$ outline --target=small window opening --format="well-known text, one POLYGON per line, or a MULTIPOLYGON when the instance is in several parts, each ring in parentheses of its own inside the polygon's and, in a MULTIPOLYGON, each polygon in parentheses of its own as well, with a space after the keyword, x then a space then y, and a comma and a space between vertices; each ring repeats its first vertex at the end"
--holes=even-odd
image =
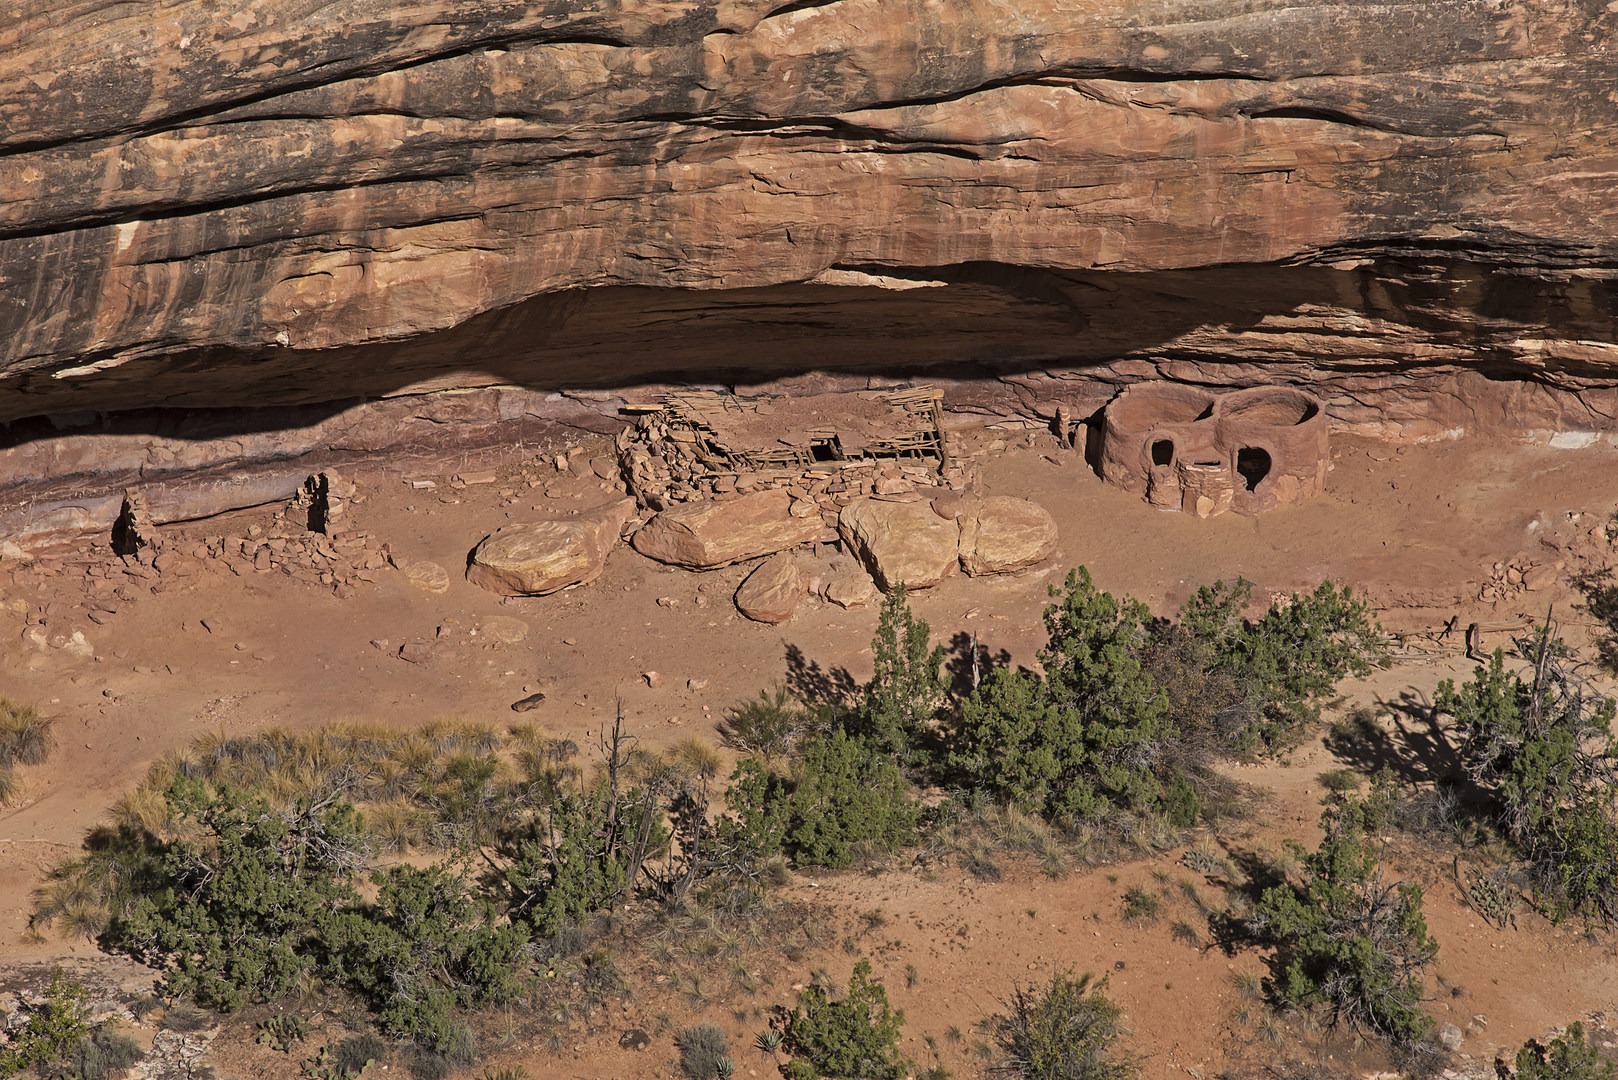
POLYGON ((1172 465, 1174 457, 1174 445, 1171 440, 1161 439, 1153 442, 1151 449, 1151 456, 1152 464, 1159 467, 1172 465))
POLYGON ((811 441, 811 459, 817 462, 829 462, 842 460, 842 455, 835 439, 811 441))
POLYGON ((1271 470, 1272 460, 1268 452, 1260 448, 1244 447, 1238 450, 1236 457, 1236 471, 1242 479, 1247 490, 1252 492, 1261 483, 1271 470))

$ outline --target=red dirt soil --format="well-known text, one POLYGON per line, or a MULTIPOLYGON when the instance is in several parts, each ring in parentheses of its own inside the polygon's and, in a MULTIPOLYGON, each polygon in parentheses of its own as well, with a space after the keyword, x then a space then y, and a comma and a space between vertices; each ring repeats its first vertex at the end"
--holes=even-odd
MULTIPOLYGON (((211 569, 160 595, 140 595, 103 624, 85 620, 82 581, 49 569, 16 571, 1 610, 0 692, 54 717, 60 746, 48 764, 23 771, 24 799, 0 815, 0 988, 25 966, 97 955, 90 943, 28 936, 29 893, 157 758, 204 733, 309 728, 348 718, 411 727, 447 717, 511 722, 510 703, 539 690, 548 701, 522 718, 588 747, 620 701, 627 727, 653 746, 692 734, 713 740, 722 711, 784 675, 789 651, 865 679, 876 612, 810 604, 779 628, 747 622, 730 601, 749 564, 698 575, 652 563, 621 544, 593 585, 545 598, 504 601, 463 581, 466 552, 496 526, 607 499, 605 483, 556 470, 547 455, 486 485, 416 490, 394 475, 359 476, 358 526, 389 545, 400 564, 429 559, 450 571, 446 592, 424 592, 392 568, 344 599, 309 579, 211 569), (93 655, 30 645, 23 636, 25 612, 53 602, 52 625, 82 628, 93 655), (468 632, 497 614, 526 622, 527 638, 510 645, 468 632), (421 643, 420 663, 397 655, 406 642, 421 643)), ((1027 664, 1044 641, 1039 612, 1069 566, 1088 565, 1099 585, 1170 613, 1199 583, 1245 575, 1260 600, 1331 578, 1367 592, 1390 630, 1408 632, 1396 665, 1346 690, 1348 704, 1427 699, 1440 677, 1467 675, 1459 632, 1434 641, 1447 619, 1498 625, 1555 608, 1570 640, 1587 636, 1569 579, 1581 567, 1606 565, 1610 486, 1618 452, 1600 445, 1574 451, 1494 441, 1396 445, 1337 438, 1326 495, 1258 518, 1168 515, 1100 482, 1074 454, 1043 435, 984 432, 983 487, 1041 502, 1060 524, 1061 552, 1046 568, 1007 578, 954 578, 912 600, 942 641, 961 630, 1027 664), (1554 568, 1555 582, 1528 591, 1509 578, 1534 564, 1554 568), (1478 600, 1492 579, 1498 601, 1478 600)), ((712 1021, 731 1033, 740 1075, 768 1075, 771 1061, 749 1048, 764 1012, 821 968, 843 981, 856 958, 840 944, 850 935, 907 1016, 905 1051, 922 1065, 937 1059, 959 1075, 978 1072, 976 1025, 1018 984, 1064 969, 1107 974, 1150 1076, 1209 1076, 1258 1044, 1231 973, 1262 970, 1261 956, 1199 947, 1170 937, 1177 918, 1206 929, 1177 890, 1181 878, 1215 901, 1219 889, 1175 861, 1179 851, 1053 880, 1012 861, 1002 881, 986 883, 951 865, 795 877, 783 895, 831 909, 833 933, 793 964, 775 958, 756 996, 729 988, 700 1008, 649 986, 558 1053, 512 1043, 490 1060, 523 1064, 531 1077, 674 1075, 671 1028, 712 1021), (1175 894, 1156 923, 1125 925, 1120 900, 1131 884, 1158 888, 1152 872, 1166 871, 1175 894), (618 1049, 617 1032, 634 1026, 662 1032, 645 1053, 618 1049)), ((1577 1017, 1618 1006, 1618 968, 1610 945, 1524 917, 1520 930, 1495 931, 1463 905, 1447 869, 1404 840, 1402 866, 1427 884, 1427 916, 1439 944, 1432 1012, 1468 1032, 1463 1051, 1481 1060, 1577 1017)), ((1231 770, 1259 792, 1261 810, 1212 841, 1233 851, 1279 851, 1284 838, 1316 839, 1322 772, 1340 765, 1318 741, 1279 763, 1231 770)), ((229 1072, 292 1073, 296 1061, 245 1045, 222 1054, 229 1072)), ((184 537, 235 535, 272 517, 269 509, 169 530, 184 537)))

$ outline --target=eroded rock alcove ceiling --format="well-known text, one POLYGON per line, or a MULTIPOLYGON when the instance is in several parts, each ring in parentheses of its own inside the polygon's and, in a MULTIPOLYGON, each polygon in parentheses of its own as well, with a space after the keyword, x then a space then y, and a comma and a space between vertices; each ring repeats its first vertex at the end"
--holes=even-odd
POLYGON ((272 456, 362 399, 505 384, 528 392, 491 413, 573 421, 597 399, 665 382, 759 383, 839 370, 944 378, 958 407, 1093 411, 1124 381, 1154 375, 1224 386, 1276 381, 1310 385, 1337 423, 1404 434, 1487 429, 1604 431, 1618 427, 1618 59, 1606 0, 1432 0, 1387 4, 1282 0, 833 0, 818 2, 248 0, 225 8, 200 0, 141 5, 53 0, 0 18, 0 418, 12 499, 64 494, 138 474, 272 456), (192 462, 83 441, 98 432, 140 442, 156 434, 215 446, 192 462))

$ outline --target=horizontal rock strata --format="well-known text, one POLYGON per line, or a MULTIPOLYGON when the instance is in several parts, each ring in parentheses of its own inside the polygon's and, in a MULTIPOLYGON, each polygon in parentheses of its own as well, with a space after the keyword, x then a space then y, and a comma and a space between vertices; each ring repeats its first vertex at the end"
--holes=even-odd
POLYGON ((1615 20, 1598 0, 1431 0, 1370 6, 1326 0, 834 1, 828 3, 448 0, 413 6, 250 0, 225 8, 195 0, 125 5, 37 3, 0 27, 0 419, 138 407, 310 402, 506 382, 543 391, 721 371, 779 374, 833 366, 988 365, 1002 376, 1069 383, 1105 363, 1110 380, 1152 374, 1236 385, 1258 379, 1319 379, 1332 416, 1364 420, 1421 392, 1446 416, 1612 427, 1618 235, 1615 20))

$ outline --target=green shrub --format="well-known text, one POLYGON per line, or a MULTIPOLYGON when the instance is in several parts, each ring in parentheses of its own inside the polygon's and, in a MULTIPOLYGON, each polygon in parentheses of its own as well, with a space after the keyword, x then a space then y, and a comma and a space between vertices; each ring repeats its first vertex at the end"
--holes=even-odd
POLYGON ((919 813, 907 793, 904 778, 891 758, 863 740, 838 729, 829 736, 809 742, 802 749, 796 786, 791 795, 785 845, 795 864, 840 868, 852 865, 858 847, 865 846, 883 851, 895 851, 913 839, 919 813))
POLYGON ((103 1080, 121 1074, 143 1059, 143 1052, 135 1040, 105 1023, 93 1028, 86 1038, 82 1039, 59 1069, 41 1070, 42 1079, 49 1080, 59 1077, 63 1080, 103 1080))
POLYGON ((88 993, 85 987, 59 969, 54 969, 44 1000, 38 1007, 30 1009, 25 1025, 6 1041, 0 1041, 0 1077, 8 1078, 30 1069, 46 1072, 71 1060, 91 1030, 84 1017, 88 993))
POLYGON ((787 830, 790 823, 791 786, 786 780, 768 771, 756 758, 746 758, 737 764, 724 797, 728 812, 717 820, 715 830, 717 852, 714 860, 718 871, 756 879, 766 876, 772 864, 778 864, 785 849, 787 830))
POLYGON ((870 980, 871 964, 862 959, 854 968, 845 996, 835 1000, 818 984, 800 991, 796 1007, 789 1012, 781 1009, 774 1022, 790 1059, 781 1069, 789 1080, 902 1080, 911 1068, 900 1054, 898 1042, 904 1014, 891 1009, 884 988, 870 980))
POLYGON ((308 1031, 302 1019, 293 1014, 283 1014, 269 1017, 258 1024, 255 1042, 270 1046, 282 1053, 289 1053, 294 1045, 304 1039, 308 1031))
POLYGON ((911 613, 905 588, 902 584, 883 599, 877 630, 872 640, 873 678, 866 687, 860 707, 844 722, 851 732, 866 739, 873 747, 912 767, 924 763, 926 741, 932 737, 932 727, 945 700, 948 683, 942 672, 945 649, 931 644, 930 626, 911 613))
POLYGON ((1126 922, 1155 922, 1161 912, 1161 897, 1136 884, 1126 891, 1123 902, 1123 917, 1126 922))
POLYGON ((1347 674, 1363 676, 1386 654, 1384 636, 1368 603, 1346 587, 1339 589, 1327 580, 1313 591, 1276 599, 1256 623, 1243 619, 1241 613, 1251 599, 1251 584, 1239 578, 1233 586, 1221 581, 1200 588, 1181 609, 1180 625, 1209 649, 1209 673, 1223 673, 1242 689, 1248 704, 1243 724, 1225 724, 1222 733, 1229 750, 1274 749, 1293 745, 1319 716, 1320 706, 1347 674))
MULTIPOLYGON (((629 886, 623 821, 613 819, 615 808, 608 786, 598 783, 582 792, 565 794, 541 812, 523 831, 510 834, 500 844, 509 861, 501 873, 511 916, 528 924, 539 937, 550 937, 607 906, 629 886)), ((651 813, 653 809, 641 803, 641 813, 651 813)))
POLYGON ((1553 1039, 1547 1044, 1531 1041, 1520 1049, 1515 1058, 1515 1080, 1614 1080, 1618 1075, 1618 1066, 1603 1059, 1596 1048, 1587 1042, 1582 1023, 1575 1021, 1569 1025, 1565 1033, 1553 1039))
POLYGON ((282 994, 313 969, 331 913, 357 900, 349 880, 363 850, 356 817, 348 804, 303 805, 286 812, 229 787, 210 793, 200 781, 177 778, 167 793, 178 834, 157 848, 159 868, 126 917, 115 922, 108 934, 110 945, 164 971, 167 991, 225 1011, 282 994))
POLYGON ((1618 912, 1618 824, 1612 811, 1618 787, 1611 764, 1618 750, 1612 731, 1615 703, 1582 681, 1573 671, 1566 650, 1547 625, 1532 638, 1519 643, 1530 664, 1529 679, 1506 671, 1504 653, 1498 650, 1459 690, 1447 679, 1437 687, 1436 709, 1454 716, 1462 736, 1461 757, 1470 776, 1493 796, 1496 821, 1533 869, 1546 912, 1555 920, 1576 913, 1588 919, 1611 920, 1618 912))
POLYGON ((1174 733, 1167 697, 1144 669, 1142 659, 1149 613, 1143 604, 1096 590, 1088 571, 1081 567, 1069 574, 1059 601, 1044 611, 1049 640, 1040 656, 1047 678, 1020 671, 996 669, 961 706, 960 737, 950 762, 969 785, 1051 818, 1072 820, 1101 818, 1114 809, 1153 810, 1163 802, 1164 788, 1153 768, 1174 733))
POLYGON ((722 1071, 729 1072, 732 1066, 727 1038, 723 1030, 713 1025, 704 1024, 685 1029, 676 1036, 676 1043, 680 1056, 680 1069, 687 1080, 718 1080, 722 1071))
POLYGON ((1384 789, 1365 799, 1348 799, 1329 804, 1322 818, 1325 835, 1316 852, 1300 852, 1303 882, 1273 886, 1263 892, 1254 921, 1255 928, 1276 946, 1272 992, 1280 1004, 1293 1007, 1324 1006, 1333 1023, 1343 1020, 1381 1036, 1402 1049, 1414 1048, 1428 1037, 1433 1021, 1422 1009, 1422 972, 1438 951, 1422 914, 1422 888, 1412 883, 1384 884, 1377 834, 1386 821, 1388 797, 1384 789))
POLYGON ((314 1080, 352 1080, 362 1074, 369 1066, 385 1057, 388 1047, 379 1037, 370 1033, 361 1033, 346 1038, 335 1044, 322 1047, 317 1056, 305 1063, 304 1074, 314 1080))
POLYGON ((1003 1070, 1025 1080, 1129 1080, 1140 1071, 1134 1061, 1117 1059, 1115 1046, 1124 1035, 1120 1007, 1105 996, 1106 979, 1093 984, 1088 974, 1076 979, 1069 973, 1057 973, 1045 988, 1015 987, 1007 1012, 991 1018, 990 1027, 1004 1057, 1003 1070))
POLYGON ((470 897, 465 879, 441 867, 398 866, 372 876, 379 893, 373 905, 341 912, 327 920, 323 943, 329 957, 325 969, 331 979, 354 990, 375 1007, 385 1028, 396 1034, 409 1036, 441 1053, 453 1054, 469 1043, 469 1034, 458 1019, 458 1009, 510 1000, 518 992, 528 936, 523 927, 498 921, 493 905, 470 897))

